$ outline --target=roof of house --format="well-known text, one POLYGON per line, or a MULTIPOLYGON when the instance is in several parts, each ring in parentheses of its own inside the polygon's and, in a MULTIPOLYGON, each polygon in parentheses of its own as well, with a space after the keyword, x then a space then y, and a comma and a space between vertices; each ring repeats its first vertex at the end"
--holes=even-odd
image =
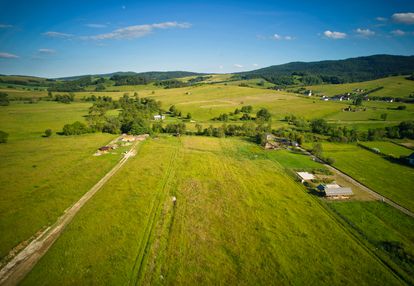
POLYGON ((311 180, 315 178, 313 174, 306 172, 297 172, 298 175, 301 179, 306 180, 311 180))
POLYGON ((407 157, 410 159, 414 159, 414 152, 407 157))
POLYGON ((346 196, 353 195, 351 188, 348 188, 340 187, 338 188, 325 188, 325 190, 324 191, 326 196, 346 196))

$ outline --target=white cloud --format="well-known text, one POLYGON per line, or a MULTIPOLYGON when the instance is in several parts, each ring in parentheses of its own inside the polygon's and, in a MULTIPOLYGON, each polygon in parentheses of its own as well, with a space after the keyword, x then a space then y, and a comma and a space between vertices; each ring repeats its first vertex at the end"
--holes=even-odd
POLYGON ((233 66, 237 68, 243 68, 243 65, 239 64, 234 64, 233 66))
POLYGON ((260 66, 256 63, 252 64, 253 67, 257 67, 260 66))
POLYGON ((376 17, 375 19, 378 21, 383 22, 387 21, 387 18, 383 17, 376 17))
POLYGON ((129 26, 115 30, 109 33, 100 34, 91 36, 85 36, 80 39, 91 40, 96 40, 117 39, 132 39, 142 37, 148 35, 156 29, 182 28, 182 29, 191 27, 191 24, 187 23, 167 22, 162 23, 150 24, 129 26))
POLYGON ((273 37, 275 40, 279 40, 283 38, 279 35, 277 34, 274 34, 273 37))
POLYGON ((12 28, 13 26, 14 25, 4 24, 0 24, 0 29, 12 28))
POLYGON ((392 15, 393 22, 394 21, 398 23, 409 24, 414 24, 414 13, 396 13, 392 15))
POLYGON ((56 53, 56 51, 52 49, 42 48, 37 50, 39 51, 37 52, 44 54, 52 54, 56 53))
POLYGON ((14 54, 4 52, 0 52, 0 58, 4 58, 9 59, 18 58, 20 57, 14 54))
POLYGON ((324 32, 325 37, 333 39, 343 39, 347 37, 347 34, 345 33, 334 31, 333 31, 328 30, 324 32))
POLYGON ((67 38, 65 39, 70 38, 74 36, 71 34, 64 33, 52 31, 49 31, 42 34, 48 37, 55 38, 67 38))
POLYGON ((85 24, 86 27, 93 28, 104 28, 108 26, 104 24, 97 24, 91 23, 89 24, 85 24))
POLYGON ((396 30, 391 31, 391 34, 395 36, 402 36, 406 35, 406 32, 405 32, 401 30, 398 29, 396 30))
POLYGON ((358 28, 356 31, 360 36, 367 37, 375 35, 375 32, 369 29, 364 29, 358 28))
POLYGON ((271 38, 275 40, 292 40, 295 39, 291 36, 282 36, 278 34, 274 34, 271 38))

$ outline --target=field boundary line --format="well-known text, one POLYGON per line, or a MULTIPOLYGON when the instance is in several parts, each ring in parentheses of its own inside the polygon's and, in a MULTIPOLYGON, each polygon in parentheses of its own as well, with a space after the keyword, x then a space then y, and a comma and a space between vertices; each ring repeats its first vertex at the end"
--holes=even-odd
POLYGON ((137 141, 128 152, 123 157, 118 163, 72 206, 64 211, 63 215, 59 217, 55 223, 42 232, 21 251, 8 262, 0 271, 0 285, 17 285, 32 269, 41 258, 46 254, 49 249, 58 238, 65 228, 72 220, 82 207, 94 196, 123 165, 127 162, 130 157, 134 156, 136 146, 139 145, 137 141))

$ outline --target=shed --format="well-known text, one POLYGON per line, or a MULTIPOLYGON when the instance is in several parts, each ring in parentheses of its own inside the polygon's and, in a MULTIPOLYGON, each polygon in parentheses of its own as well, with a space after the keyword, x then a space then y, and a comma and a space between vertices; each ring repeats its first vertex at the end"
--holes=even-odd
POLYGON ((413 153, 407 157, 408 162, 410 165, 414 165, 414 153, 413 153))
POLYGON ((99 150, 100 151, 105 151, 103 152, 108 151, 109 151, 113 149, 111 146, 102 146, 104 147, 100 147, 99 150))
POLYGON ((163 115, 154 115, 154 120, 164 120, 165 118, 165 116, 163 115))
POLYGON ((353 195, 351 188, 339 187, 341 188, 326 188, 325 191, 325 196, 330 197, 345 197, 353 195))
POLYGON ((322 192, 323 192, 326 197, 347 197, 353 195, 352 189, 350 188, 342 187, 336 184, 327 184, 325 185, 321 184, 317 186, 317 189, 322 192))
POLYGON ((312 180, 316 177, 312 174, 307 172, 297 172, 297 174, 301 180, 303 184, 304 181, 312 180))

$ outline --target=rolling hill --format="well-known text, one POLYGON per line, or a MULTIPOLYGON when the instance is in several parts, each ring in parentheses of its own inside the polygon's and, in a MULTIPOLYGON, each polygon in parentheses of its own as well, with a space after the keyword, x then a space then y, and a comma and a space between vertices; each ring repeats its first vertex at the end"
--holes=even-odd
POLYGON ((315 62, 293 62, 285 64, 272 66, 247 72, 234 74, 242 79, 259 78, 263 78, 276 84, 293 84, 295 76, 301 78, 304 84, 318 84, 323 82, 330 83, 340 83, 366 81, 393 75, 404 75, 414 73, 414 56, 372 55, 374 56, 351 58, 343 60, 330 60, 315 62))

